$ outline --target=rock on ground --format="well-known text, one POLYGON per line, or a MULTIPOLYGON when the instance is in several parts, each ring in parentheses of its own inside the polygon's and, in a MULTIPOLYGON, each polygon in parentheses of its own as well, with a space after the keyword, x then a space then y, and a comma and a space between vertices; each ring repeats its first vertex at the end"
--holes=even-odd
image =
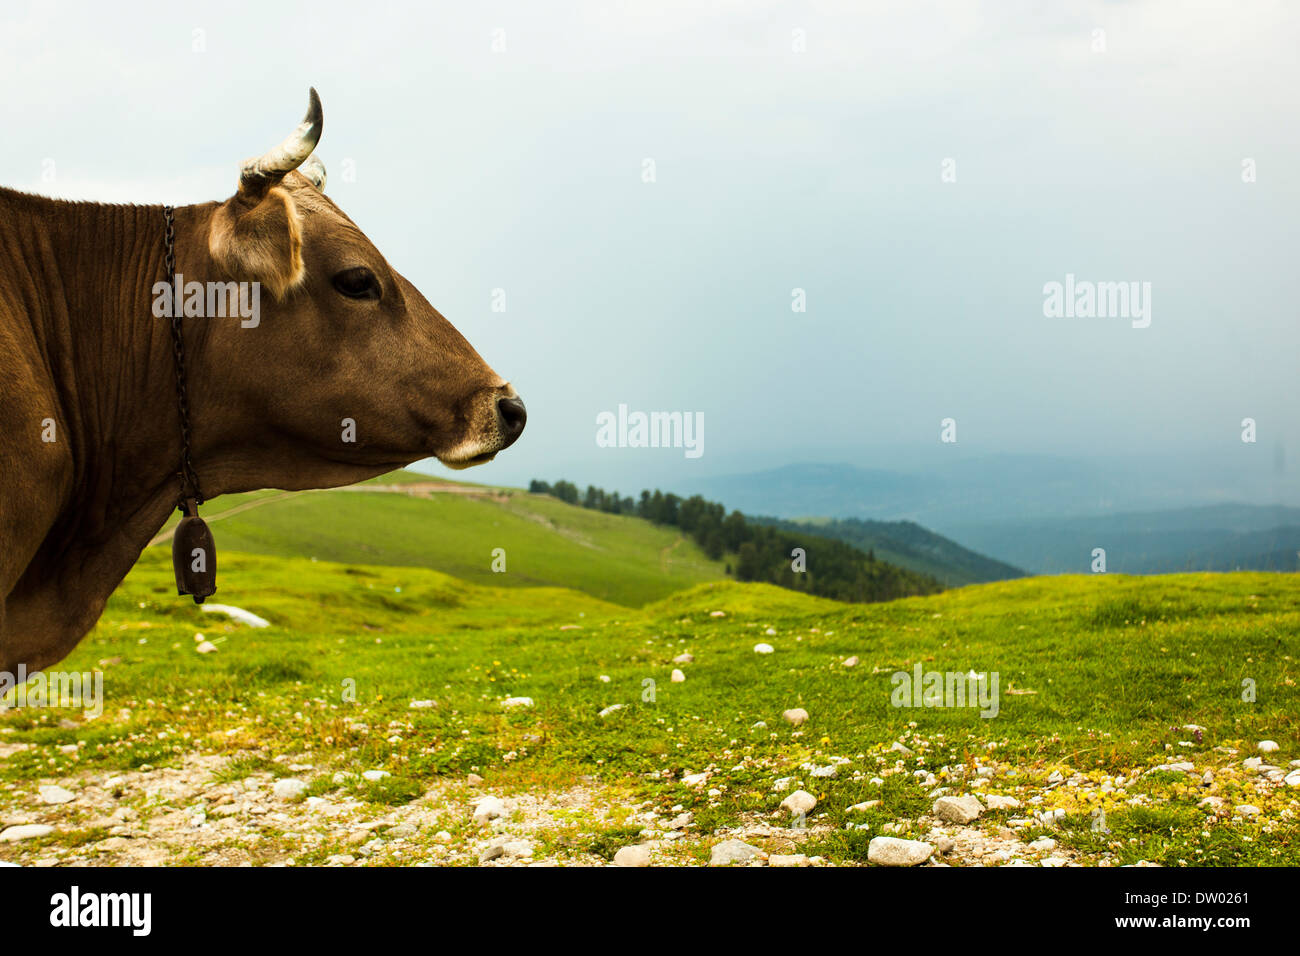
POLYGON ((738 839, 729 839, 714 846, 711 853, 710 865, 715 866, 749 862, 762 854, 761 850, 738 839))
POLYGON ((876 837, 871 840, 868 847, 868 861, 881 866, 914 866, 926 862, 932 854, 934 849, 932 845, 925 842, 889 837, 876 837))
POLYGON ((941 797, 935 803, 932 811, 935 816, 946 822, 961 824, 966 824, 976 819, 983 813, 985 808, 974 794, 959 797, 941 797))

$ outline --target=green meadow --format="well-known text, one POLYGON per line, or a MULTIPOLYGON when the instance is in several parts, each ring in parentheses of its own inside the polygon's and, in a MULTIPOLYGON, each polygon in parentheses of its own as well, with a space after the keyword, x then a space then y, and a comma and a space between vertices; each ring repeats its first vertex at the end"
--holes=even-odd
MULTIPOLYGON (((1300 581, 1292 574, 1031 577, 883 604, 848 606, 762 585, 713 580, 718 571, 660 529, 548 502, 339 492, 296 496, 213 524, 220 555, 218 600, 250 610, 272 622, 260 630, 208 613, 174 594, 168 547, 150 548, 111 600, 102 620, 63 668, 104 671, 105 713, 92 721, 62 710, 10 709, 0 716, 0 820, 28 816, 37 782, 82 786, 123 774, 159 772, 197 755, 221 758, 211 784, 303 765, 308 797, 352 798, 379 815, 428 804, 453 841, 444 862, 477 862, 463 781, 472 773, 503 797, 594 787, 606 812, 571 815, 534 832, 538 852, 559 863, 600 862, 644 832, 629 807, 693 815, 688 835, 664 851, 664 862, 707 863, 711 844, 743 830, 768 852, 798 851, 837 865, 865 864, 872 836, 925 837, 935 792, 1011 795, 1023 808, 987 811, 974 826, 1024 843, 1046 836, 1083 865, 1300 864, 1300 788, 1269 783, 1243 763, 1265 738, 1281 745, 1264 759, 1285 769, 1300 756, 1300 581), (1000 697, 996 718, 969 707, 894 707, 891 675, 919 664, 927 671, 997 673, 1000 697), (782 808, 781 778, 794 778, 818 803, 798 829, 782 808), (491 573, 489 550, 507 548, 508 571, 491 573), (455 575, 419 566, 444 553, 455 575), (792 707, 807 710, 808 722, 795 726, 781 716, 792 707), (376 768, 389 774, 372 783, 354 776, 376 768), (1195 773, 1151 768, 1186 761, 1195 773), (532 698, 532 706, 502 707, 516 696, 532 698), (1038 818, 1051 809, 1062 813, 1051 826, 1038 818), (216 649, 196 654, 198 634, 216 649)), ((306 848, 286 823, 229 839, 248 862, 322 863, 347 849, 327 834, 306 848)), ((26 863, 42 856, 78 859, 104 834, 76 813, 55 835, 0 848, 0 857, 26 863)), ((432 824, 404 841, 407 863, 434 849, 432 824)), ((142 815, 171 811, 154 797, 135 804, 142 815)))

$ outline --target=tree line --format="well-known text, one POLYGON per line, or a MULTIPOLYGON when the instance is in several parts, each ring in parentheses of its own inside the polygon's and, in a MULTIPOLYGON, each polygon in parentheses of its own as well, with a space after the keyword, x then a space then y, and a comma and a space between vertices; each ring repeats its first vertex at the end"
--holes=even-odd
POLYGON ((758 581, 837 600, 852 602, 873 602, 939 592, 943 586, 934 578, 877 559, 871 550, 865 552, 842 541, 811 534, 795 534, 780 528, 754 523, 737 511, 727 512, 723 504, 709 501, 698 495, 685 498, 658 490, 643 490, 637 499, 588 485, 584 492, 573 483, 562 479, 553 484, 535 479, 530 483, 529 492, 550 495, 568 503, 593 510, 638 517, 660 525, 676 527, 693 539, 711 560, 726 560, 726 572, 740 581, 758 581))

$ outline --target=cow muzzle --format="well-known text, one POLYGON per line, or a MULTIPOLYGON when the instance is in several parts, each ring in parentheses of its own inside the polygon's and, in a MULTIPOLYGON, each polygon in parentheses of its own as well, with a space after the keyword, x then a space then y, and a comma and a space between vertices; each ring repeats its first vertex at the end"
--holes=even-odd
POLYGON ((479 433, 463 441, 448 451, 437 455, 440 462, 453 469, 462 469, 489 462, 501 451, 515 443, 523 432, 527 419, 526 406, 511 386, 505 385, 475 399, 471 420, 478 419, 484 421, 478 428, 479 433))

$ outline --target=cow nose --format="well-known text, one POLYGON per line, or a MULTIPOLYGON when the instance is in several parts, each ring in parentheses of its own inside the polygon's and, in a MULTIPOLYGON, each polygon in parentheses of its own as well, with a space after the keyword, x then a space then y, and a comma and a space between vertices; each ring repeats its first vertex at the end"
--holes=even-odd
POLYGON ((502 397, 497 404, 497 411, 501 426, 501 433, 503 438, 502 449, 509 447, 516 441, 524 429, 527 418, 526 408, 523 402, 517 397, 502 397))

